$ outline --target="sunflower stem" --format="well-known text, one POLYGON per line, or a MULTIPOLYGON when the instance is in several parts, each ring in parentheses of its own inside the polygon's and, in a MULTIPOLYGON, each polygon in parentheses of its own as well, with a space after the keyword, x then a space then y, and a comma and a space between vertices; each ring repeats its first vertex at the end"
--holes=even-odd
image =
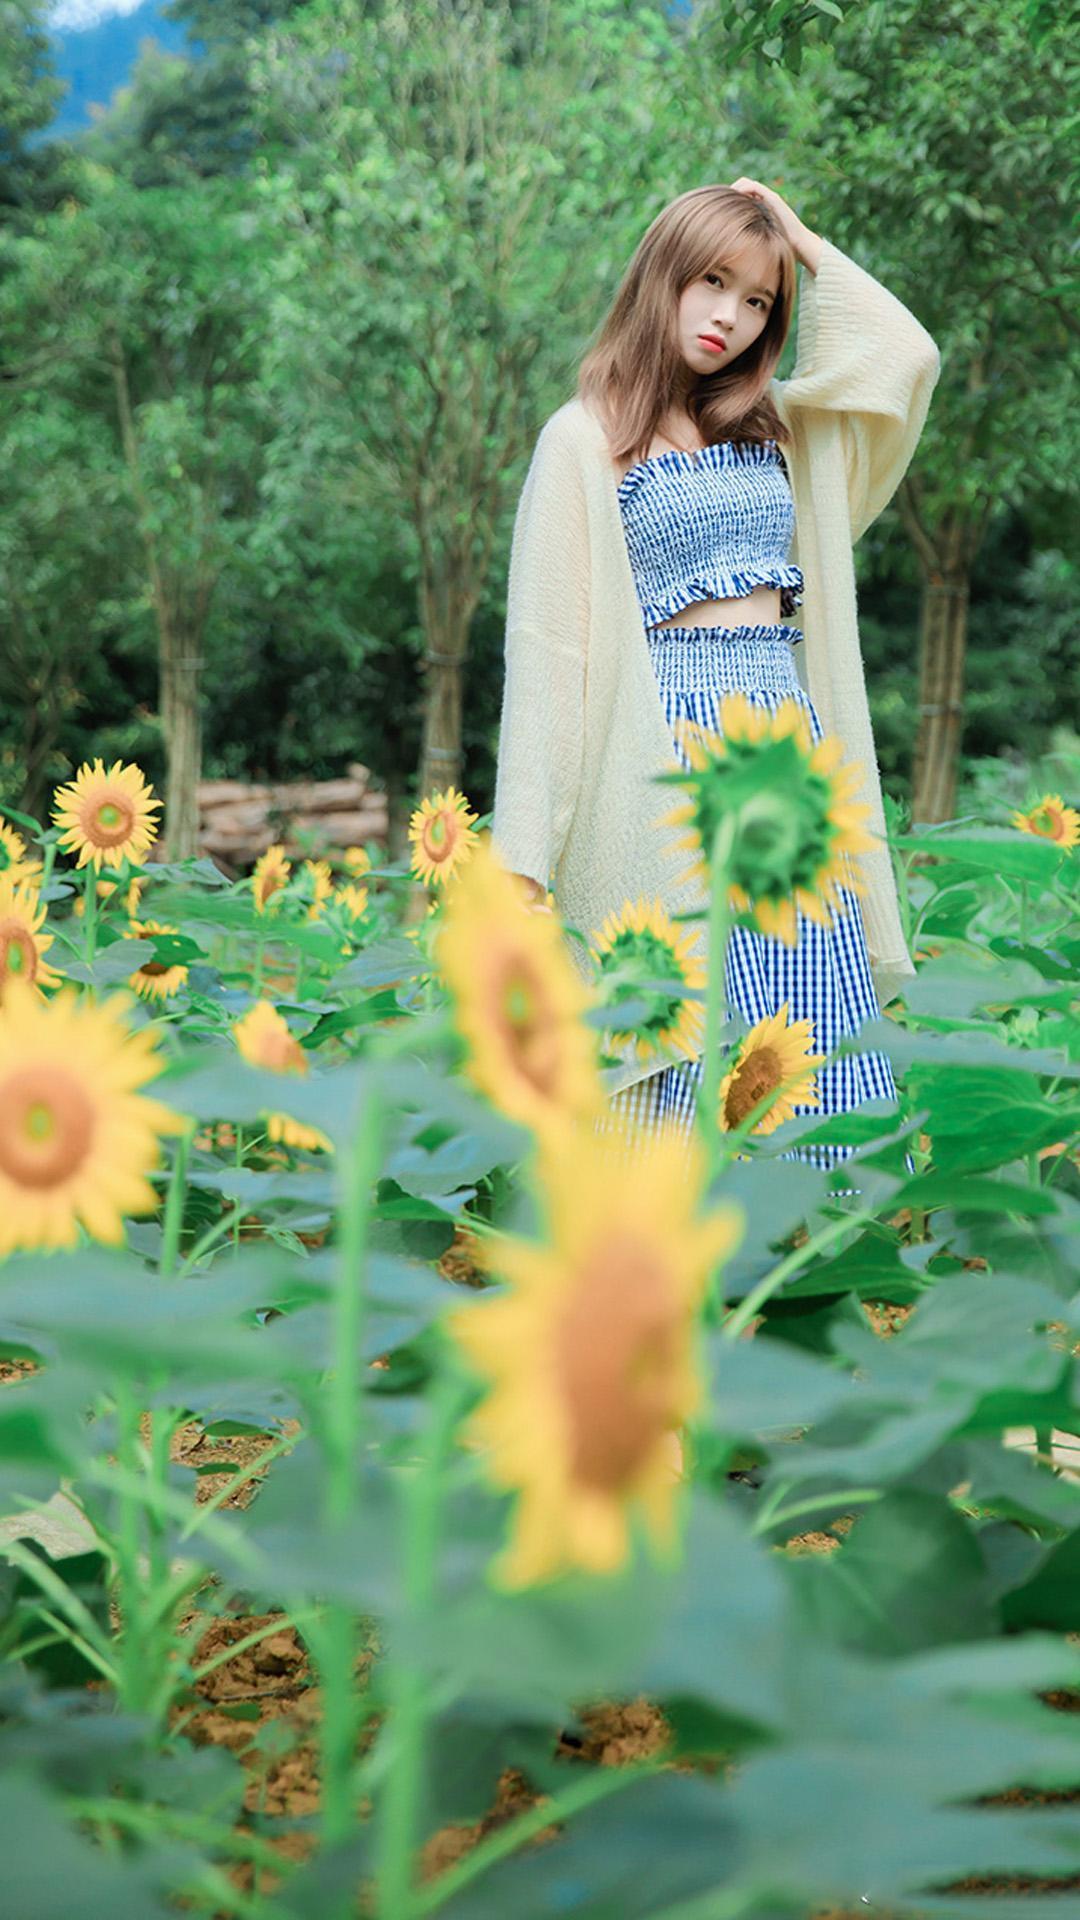
POLYGON ((43 847, 43 863, 39 889, 42 898, 50 883, 57 850, 55 840, 48 840, 43 847))
POLYGON ((177 1138, 164 1213, 162 1245, 159 1270, 161 1279, 172 1279, 176 1269, 182 1224, 188 1164, 196 1123, 189 1120, 177 1138))
MULTIPOLYGON (((323 1515, 325 1528, 342 1542, 358 1528, 360 1501, 360 1459, 363 1405, 362 1382, 363 1283, 372 1185, 377 1176, 382 1146, 383 1105, 376 1074, 363 1082, 362 1107, 351 1149, 342 1166, 339 1256, 336 1265, 332 1344, 334 1366, 329 1380, 323 1441, 327 1464, 323 1515)), ((331 1601, 309 1637, 322 1682, 324 1709, 321 1730, 322 1829, 324 1845, 332 1845, 348 1838, 355 1826, 354 1762, 359 1720, 355 1674, 359 1630, 353 1610, 344 1602, 331 1601)), ((349 1920, 352 1908, 347 1902, 340 1910, 341 1920, 349 1920)), ((326 1920, 338 1920, 337 1908, 326 1920)))
POLYGON ((97 887, 97 869, 91 860, 84 869, 84 913, 85 957, 87 966, 92 967, 95 957, 96 941, 97 887))
POLYGON ((872 1208, 848 1211, 841 1218, 830 1221, 787 1255, 759 1281, 726 1318, 722 1330, 722 1339, 731 1340, 737 1339, 766 1301, 779 1291, 788 1277, 805 1265, 819 1252, 824 1250, 851 1228, 876 1220, 878 1216, 872 1208))
POLYGON ((123 1632, 117 1689, 122 1709, 137 1715, 143 1711, 150 1678, 149 1663, 144 1656, 144 1629, 140 1567, 140 1504, 137 1487, 142 1470, 139 1457, 140 1417, 136 1398, 127 1379, 116 1382, 113 1393, 117 1424, 116 1451, 117 1464, 130 1470, 120 1487, 118 1525, 112 1544, 117 1567, 117 1601, 123 1632))
MULTIPOLYGON (((425 1734, 431 1686, 423 1661, 413 1653, 398 1660, 391 1653, 388 1686, 392 1756, 378 1813, 377 1852, 378 1912, 395 1920, 413 1920, 417 1890, 413 1870, 416 1841, 416 1818, 421 1792, 425 1734)), ((427 1449, 421 1464, 403 1482, 405 1626, 409 1646, 416 1647, 437 1597, 436 1569, 444 1471, 454 1428, 471 1391, 470 1383, 455 1373, 444 1373, 438 1380, 433 1397, 427 1449)))
MULTIPOLYGON (((725 999, 726 960, 730 922, 728 868, 737 826, 737 816, 733 810, 722 816, 715 832, 710 853, 710 885, 703 1080, 697 1115, 706 1153, 707 1175, 706 1189, 710 1187, 721 1161, 721 1131, 719 1123, 720 1035, 725 999)), ((716 1311, 722 1306, 718 1265, 711 1278, 710 1295, 716 1311)))

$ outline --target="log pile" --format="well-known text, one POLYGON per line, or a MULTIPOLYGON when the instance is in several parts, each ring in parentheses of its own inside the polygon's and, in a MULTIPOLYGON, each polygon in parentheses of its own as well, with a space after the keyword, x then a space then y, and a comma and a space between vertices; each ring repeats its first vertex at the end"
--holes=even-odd
POLYGON ((289 857, 319 856, 329 849, 341 849, 375 840, 386 846, 388 831, 387 796, 371 787, 371 770, 358 763, 349 765, 346 777, 322 782, 279 783, 259 785, 230 780, 201 781, 198 788, 200 853, 209 856, 233 878, 248 870, 272 843, 282 842, 289 857))

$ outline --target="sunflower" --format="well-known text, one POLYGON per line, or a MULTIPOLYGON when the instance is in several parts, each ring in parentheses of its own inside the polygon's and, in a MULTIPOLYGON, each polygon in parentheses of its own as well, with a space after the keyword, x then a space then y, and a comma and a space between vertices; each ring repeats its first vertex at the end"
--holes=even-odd
POLYGON ((1061 795, 1048 793, 1027 813, 1016 811, 1011 815, 1011 824, 1020 830, 1041 837, 1045 837, 1067 848, 1080 844, 1080 812, 1063 803, 1061 795))
POLYGON ((813 743, 807 711, 792 697, 785 698, 774 713, 737 692, 724 696, 719 706, 720 732, 678 721, 675 728, 691 766, 659 775, 659 781, 688 787, 690 797, 662 818, 659 824, 689 827, 675 845, 693 848, 695 857, 683 878, 709 883, 709 854, 720 819, 734 811, 738 824, 729 862, 729 900, 732 911, 745 915, 762 931, 793 947, 797 941, 797 909, 827 927, 831 910, 846 912, 847 902, 839 887, 864 894, 866 880, 851 869, 847 856, 876 847, 879 841, 860 824, 870 813, 869 804, 850 800, 863 772, 858 762, 839 765, 844 745, 835 734, 813 743))
POLYGON ((252 877, 255 910, 260 913, 265 912, 273 896, 284 888, 291 872, 291 864, 285 856, 284 845, 275 843, 258 859, 252 877))
POLYGON ((53 936, 44 930, 46 911, 35 886, 16 881, 10 871, 0 876, 0 998, 11 981, 21 981, 34 988, 40 996, 41 989, 54 987, 61 977, 44 958, 44 952, 53 943, 53 936))
POLYGON ((539 1132, 570 1117, 599 1117, 604 1108, 595 1037, 581 1017, 592 1000, 573 968, 556 919, 528 911, 514 882, 487 839, 478 844, 446 899, 433 939, 435 963, 451 994, 457 1027, 468 1045, 470 1076, 504 1113, 539 1132))
POLYGON ((62 830, 58 844, 67 852, 78 852, 77 867, 92 863, 99 871, 103 865, 118 868, 127 860, 139 865, 158 833, 158 824, 151 816, 161 805, 137 766, 116 761, 106 773, 101 759, 82 765, 73 781, 55 790, 53 820, 62 830))
POLYGON ((346 884, 337 888, 334 897, 341 905, 349 921, 357 921, 364 915, 367 909, 369 895, 367 886, 352 884, 346 884))
MULTIPOLYGON (((281 1014, 265 1000, 258 1000, 233 1027, 233 1035, 242 1057, 256 1067, 272 1072, 307 1077, 310 1065, 307 1054, 291 1032, 281 1014)), ((280 1112, 272 1112, 267 1117, 268 1136, 272 1142, 303 1149, 333 1151, 332 1142, 319 1130, 305 1125, 280 1112)))
POLYGON ((7 878, 23 884, 40 882, 42 863, 28 852, 25 841, 13 827, 0 823, 0 878, 7 878))
POLYGON ((599 966, 601 983, 618 975, 607 1005, 616 1008, 628 1000, 645 998, 651 1010, 636 1030, 611 1030, 615 1044, 632 1037, 639 1058, 644 1061, 669 1049, 693 1049, 699 1044, 703 1028, 702 1002, 684 997, 686 989, 704 989, 707 975, 704 963, 693 955, 696 936, 693 930, 680 934, 660 902, 639 897, 635 904, 627 901, 618 914, 609 914, 589 946, 599 966), (651 979, 678 979, 684 991, 661 991, 644 984, 651 979))
POLYGON ((442 885, 455 876, 474 852, 478 838, 471 825, 479 816, 470 810, 466 797, 452 786, 425 799, 411 817, 407 836, 413 844, 411 863, 413 871, 423 882, 442 885))
POLYGON ((544 1160, 548 1244, 499 1235, 483 1238, 476 1259, 509 1283, 446 1316, 448 1334, 490 1385, 487 1395, 464 1422, 462 1440, 483 1450, 492 1481, 519 1494, 511 1539, 492 1572, 501 1585, 518 1588, 573 1569, 610 1574, 625 1565, 630 1547, 630 1512, 640 1505, 653 1544, 663 1555, 674 1547, 679 1454, 677 1429, 699 1410, 705 1393, 697 1356, 697 1312, 714 1267, 733 1253, 745 1231, 742 1210, 729 1204, 698 1215, 705 1157, 699 1142, 654 1141, 647 1181, 610 1144, 584 1129, 568 1128, 544 1160))
POLYGON ((784 1121, 794 1116, 795 1102, 815 1107, 821 1105, 814 1069, 828 1058, 825 1053, 812 1053, 812 1023, 808 1020, 789 1021, 790 1002, 785 1001, 777 1012, 762 1019, 743 1037, 731 1068, 719 1087, 719 1113, 721 1129, 729 1132, 740 1125, 765 1094, 788 1084, 750 1130, 755 1134, 770 1134, 784 1121))
POLYGON ((371 869, 371 859, 365 848, 360 846, 351 846, 344 850, 343 859, 343 864, 347 873, 354 879, 359 879, 371 869))
POLYGON ((334 895, 334 889, 331 866, 324 860, 306 859, 303 864, 302 874, 305 890, 310 890, 311 896, 307 911, 307 919, 316 921, 320 916, 323 904, 334 895))
MULTIPOLYGON (((189 977, 187 965, 158 960, 156 955, 145 961, 129 976, 127 984, 140 996, 149 1000, 166 998, 176 993, 189 977)), ((179 929, 173 925, 151 921, 134 921, 129 924, 132 937, 142 938, 156 934, 167 936, 179 935, 179 929)))
POLYGON ((23 982, 10 981, 0 1011, 0 1250, 75 1247, 80 1225, 95 1239, 115 1244, 122 1241, 124 1215, 153 1212, 158 1200, 146 1176, 160 1161, 159 1135, 182 1127, 179 1115, 137 1091, 163 1067, 149 1029, 133 1030, 127 1025, 128 997, 119 995, 99 1004, 66 988, 48 1002, 37 998, 23 982))

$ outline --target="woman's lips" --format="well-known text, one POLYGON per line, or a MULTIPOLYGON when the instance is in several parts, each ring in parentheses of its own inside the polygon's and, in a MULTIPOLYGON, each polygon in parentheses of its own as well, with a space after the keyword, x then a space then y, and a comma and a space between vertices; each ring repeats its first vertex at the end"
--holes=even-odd
POLYGON ((716 353, 721 353, 726 351, 726 344, 715 336, 703 334, 698 336, 702 343, 707 349, 716 353))

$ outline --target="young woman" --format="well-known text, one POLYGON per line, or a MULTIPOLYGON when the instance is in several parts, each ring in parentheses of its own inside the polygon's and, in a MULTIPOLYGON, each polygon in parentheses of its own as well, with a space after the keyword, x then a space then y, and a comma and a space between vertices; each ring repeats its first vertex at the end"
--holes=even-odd
MULTIPOLYGON (((505 682, 492 834, 496 849, 541 911, 549 885, 566 926, 592 936, 607 916, 644 897, 674 916, 706 904, 662 820, 679 796, 654 775, 687 761, 674 733, 681 718, 719 731, 718 702, 731 689, 770 709, 792 697, 806 709, 813 738, 838 734, 847 760, 859 762, 874 850, 857 856, 866 891, 842 890, 846 908, 825 927, 799 913, 796 948, 743 927, 732 928, 725 968, 726 1008, 750 1025, 786 1007, 788 1021, 810 1019, 813 1050, 826 1053, 872 1018, 914 968, 901 929, 858 640, 852 545, 891 498, 915 450, 941 364, 935 341, 901 302, 831 243, 811 231, 773 189, 746 178, 685 192, 658 215, 639 242, 598 336, 579 369, 577 392, 541 428, 517 508, 508 578, 505 682), (774 377, 793 313, 797 264, 802 264, 795 373, 784 383, 774 377)), ((629 1042, 606 1077, 612 1123, 645 1137, 660 1125, 691 1128, 703 1062, 692 1052, 644 1063, 629 1042)), ((887 1055, 867 1049, 818 1069, 819 1105, 793 1108, 818 1117, 896 1095, 887 1055)), ((788 1153, 828 1167, 852 1149, 819 1147, 788 1153)), ((586 978, 589 963, 578 940, 567 949, 586 978)))

